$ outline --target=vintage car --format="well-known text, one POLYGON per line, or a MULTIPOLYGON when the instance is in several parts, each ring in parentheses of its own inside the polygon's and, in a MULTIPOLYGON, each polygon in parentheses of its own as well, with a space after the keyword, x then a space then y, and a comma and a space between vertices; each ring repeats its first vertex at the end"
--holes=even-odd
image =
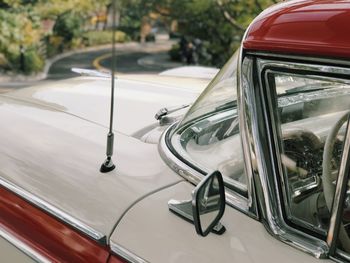
POLYGON ((350 31, 350 2, 343 0, 301 0, 284 2, 266 10, 253 21, 245 35, 240 48, 209 84, 207 79, 181 78, 177 76, 118 76, 116 82, 114 156, 115 169, 104 174, 99 170, 105 154, 110 94, 109 79, 102 77, 80 77, 6 93, 0 96, 0 262, 286 262, 350 262, 350 185, 349 180, 350 158, 350 31))

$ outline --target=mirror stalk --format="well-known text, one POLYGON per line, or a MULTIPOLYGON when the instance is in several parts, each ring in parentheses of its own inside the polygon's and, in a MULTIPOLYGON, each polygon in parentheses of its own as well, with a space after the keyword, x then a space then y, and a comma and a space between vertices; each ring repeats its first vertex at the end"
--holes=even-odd
MULTIPOLYGON (((168 206, 169 210, 178 216, 189 222, 194 224, 193 210, 192 207, 192 200, 179 201, 177 200, 172 199, 168 201, 168 206)), ((212 228, 211 232, 218 235, 222 235, 226 230, 225 226, 219 222, 212 228)))

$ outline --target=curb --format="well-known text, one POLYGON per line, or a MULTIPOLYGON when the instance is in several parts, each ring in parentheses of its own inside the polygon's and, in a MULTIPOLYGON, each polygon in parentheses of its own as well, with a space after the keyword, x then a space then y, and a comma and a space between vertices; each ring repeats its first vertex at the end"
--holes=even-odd
POLYGON ((94 59, 92 65, 93 63, 94 68, 95 68, 100 71, 110 71, 109 69, 102 66, 101 67, 100 61, 112 56, 109 52, 108 54, 105 54, 98 57, 94 59))

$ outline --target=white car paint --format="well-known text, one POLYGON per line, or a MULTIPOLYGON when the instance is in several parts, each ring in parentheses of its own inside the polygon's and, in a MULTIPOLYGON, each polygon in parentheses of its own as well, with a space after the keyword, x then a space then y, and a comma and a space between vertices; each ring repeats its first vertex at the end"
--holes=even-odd
POLYGON ((116 131, 114 153, 117 169, 107 174, 100 174, 99 169, 105 157, 106 138, 110 103, 110 81, 106 79, 84 77, 49 83, 0 95, 0 116, 2 127, 0 138, 2 145, 0 149, 0 184, 4 186, 13 185, 28 195, 33 194, 42 203, 52 211, 58 211, 71 220, 107 237, 112 233, 115 224, 127 209, 138 200, 153 192, 183 180, 162 161, 158 153, 157 145, 147 144, 128 135, 155 122, 154 115, 161 107, 192 102, 206 85, 207 81, 187 81, 188 86, 184 83, 175 85, 173 78, 155 77, 152 84, 134 80, 129 76, 127 80, 121 77, 117 80, 115 125, 116 131), (165 80, 170 85, 161 85, 165 80))
POLYGON ((0 237, 0 248, 1 262, 11 262, 30 263, 34 263, 35 261, 30 257, 25 254, 7 241, 0 237))
POLYGON ((189 199, 193 187, 168 167, 161 159, 156 145, 148 144, 127 135, 153 122, 153 115, 161 106, 168 106, 170 102, 181 104, 194 100, 205 85, 182 87, 171 85, 149 84, 121 78, 117 81, 116 127, 114 159, 117 169, 107 174, 101 174, 98 169, 105 157, 105 142, 107 131, 109 100, 109 82, 96 78, 82 77, 39 87, 30 88, 0 96, 0 118, 2 123, 0 157, 0 184, 10 183, 25 192, 30 193, 52 207, 65 213, 78 222, 106 236, 108 240, 151 262, 266 262, 270 260, 289 262, 318 262, 314 258, 282 243, 269 235, 260 222, 254 220, 232 208, 227 207, 223 220, 228 232, 221 236, 211 234, 205 238, 200 237, 195 233, 194 226, 168 211, 167 203, 169 199, 189 199))
MULTIPOLYGON (((191 103, 196 99, 209 82, 208 80, 186 79, 146 75, 142 76, 127 75, 118 77, 116 84, 114 129, 124 134, 131 135, 146 126, 156 122, 154 116, 158 110, 164 107, 174 106, 191 103)), ((107 127, 109 123, 110 95, 110 79, 91 77, 79 77, 77 78, 56 82, 46 83, 35 87, 24 89, 10 93, 6 93, 6 97, 16 98, 69 113, 94 122, 107 127)))
POLYGON ((107 128, 95 124, 63 112, 58 111, 44 105, 39 105, 8 98, 0 97, 0 117, 2 127, 0 137, 2 144, 0 148, 0 184, 6 187, 10 184, 15 186, 25 193, 33 194, 52 210, 58 210, 76 221, 101 234, 108 237, 112 231, 116 222, 134 202, 152 192, 182 180, 179 176, 167 167, 158 154, 157 145, 147 144, 136 139, 119 133, 115 134, 115 161, 117 169, 107 174, 100 174, 99 169, 105 157, 105 153, 107 128))
MULTIPOLYGON (((160 263, 194 262, 208 263, 217 262, 245 262, 250 263, 273 262, 308 262, 308 263, 321 261, 283 243, 268 234, 262 223, 255 220, 231 207, 227 206, 223 217, 221 221, 227 230, 222 236, 211 233, 206 237, 197 236, 194 226, 168 210, 167 203, 170 199, 183 200, 190 199, 193 186, 185 182, 180 183, 149 196, 141 201, 131 208, 118 225, 110 240, 111 243, 126 249, 148 262, 160 263)), ((333 262, 328 259, 321 262, 333 262)))

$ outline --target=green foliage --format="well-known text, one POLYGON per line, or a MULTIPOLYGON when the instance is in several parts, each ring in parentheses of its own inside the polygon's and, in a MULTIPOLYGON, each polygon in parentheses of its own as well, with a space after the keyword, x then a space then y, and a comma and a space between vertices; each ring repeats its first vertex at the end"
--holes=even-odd
MULTIPOLYGON (((91 46, 107 44, 111 44, 112 40, 112 31, 90 31, 83 34, 83 38, 84 42, 87 46, 91 46)), ((115 40, 118 43, 123 43, 129 40, 127 35, 124 32, 120 31, 116 31, 115 40)))
MULTIPOLYGON (((82 15, 84 14, 88 16, 92 13, 100 11, 104 9, 111 0, 97 0, 99 1, 93 0, 37 0, 37 5, 36 3, 35 8, 39 14, 40 12, 42 19, 49 18, 54 19, 58 16, 67 12, 71 12, 73 11, 77 13, 82 15)), ((15 1, 17 0, 12 0, 15 1)))
POLYGON ((58 17, 54 26, 53 31, 55 35, 60 36, 66 41, 70 41, 74 38, 78 37, 81 34, 83 22, 81 16, 75 12, 69 11, 65 13, 64 13, 58 17))
POLYGON ((137 1, 125 1, 122 5, 121 10, 122 16, 121 14, 120 24, 118 28, 122 31, 128 34, 133 40, 137 40, 139 38, 141 25, 143 16, 147 15, 149 13, 143 8, 142 3, 137 3, 137 1))
MULTIPOLYGON (((89 24, 90 19, 105 11, 112 0, 4 0, 0 0, 0 67, 17 71, 23 70, 26 73, 37 72, 42 69, 44 65, 44 57, 55 55, 62 52, 67 49, 83 47, 87 43, 90 45, 109 42, 111 38, 111 32, 91 34, 84 38, 83 33, 84 27, 89 24), (53 32, 43 30, 43 20, 47 19, 55 21, 53 32), (22 46, 24 53, 22 56, 20 50, 22 46), (25 66, 21 62, 25 61, 25 66)), ((117 42, 121 42, 127 40, 126 35, 119 31, 116 37, 117 42)))
POLYGON ((224 0, 179 0, 175 1, 171 0, 138 0, 138 7, 147 11, 152 10, 162 14, 164 18, 169 21, 174 20, 178 21, 179 27, 178 29, 180 34, 185 36, 189 39, 199 38, 202 42, 202 46, 199 55, 200 63, 209 65, 222 66, 232 54, 239 45, 246 28, 255 17, 264 9, 279 0, 246 0, 242 1, 224 0))
MULTIPOLYGON (((9 67, 15 70, 20 70, 20 47, 23 46, 27 50, 31 49, 38 50, 38 45, 40 42, 40 30, 35 20, 35 16, 33 13, 29 16, 24 16, 20 13, 14 12, 8 12, 4 10, 0 10, 0 53, 3 54, 6 59, 7 63, 5 67, 9 67)), ((28 58, 33 61, 34 59, 32 59, 33 55, 29 53, 28 58)), ((39 54, 37 54, 37 58, 35 58, 35 61, 41 60, 39 54)), ((42 66, 39 62, 38 68, 42 68, 42 66)))
MULTIPOLYGON (((25 59, 34 63, 38 63, 38 67, 29 70, 35 71, 42 67, 43 54, 40 50, 39 44, 44 38, 47 44, 47 55, 51 56, 70 48, 79 48, 85 45, 91 46, 110 43, 111 37, 111 32, 105 32, 95 31, 84 33, 83 30, 91 19, 108 10, 111 6, 112 0, 0 0, 0 53, 4 58, 2 64, 7 63, 15 70, 19 68, 18 64, 20 52, 20 45, 24 45, 26 52, 25 59), (47 19, 56 21, 52 33, 41 31, 42 21, 47 19)), ((221 66, 239 45, 244 31, 255 16, 268 6, 280 0, 161 0, 116 0, 117 6, 121 16, 119 28, 122 32, 117 32, 116 41, 121 42, 127 41, 129 35, 135 40, 139 39, 142 22, 155 14, 160 15, 160 19, 169 25, 174 20, 178 22, 178 30, 175 34, 183 35, 190 39, 200 39, 202 44, 198 51, 201 64, 221 66)), ((170 53, 174 59, 179 57, 178 48, 174 48, 170 53)))
POLYGON ((45 38, 46 48, 46 54, 49 58, 54 56, 64 51, 64 44, 63 37, 55 36, 48 36, 45 38))
POLYGON ((175 61, 181 61, 180 49, 180 45, 178 44, 174 44, 169 52, 168 52, 171 59, 175 61))
POLYGON ((24 61, 23 70, 24 68, 24 73, 28 74, 32 73, 36 73, 42 71, 44 67, 45 63, 44 60, 38 53, 35 49, 27 49, 24 54, 24 58, 23 63, 24 61))
POLYGON ((216 1, 212 0, 189 0, 185 1, 177 1, 169 3, 172 11, 172 16, 179 21, 179 30, 181 34, 186 36, 191 39, 197 38, 203 41, 203 47, 200 51, 199 55, 200 63, 218 66, 222 66, 232 54, 239 44, 245 28, 260 10, 255 10, 258 8, 252 7, 255 12, 251 11, 246 13, 247 7, 247 3, 252 1, 226 1, 231 4, 220 7, 216 1), (228 12, 230 16, 235 18, 238 25, 234 25, 225 17, 224 12, 228 12))

